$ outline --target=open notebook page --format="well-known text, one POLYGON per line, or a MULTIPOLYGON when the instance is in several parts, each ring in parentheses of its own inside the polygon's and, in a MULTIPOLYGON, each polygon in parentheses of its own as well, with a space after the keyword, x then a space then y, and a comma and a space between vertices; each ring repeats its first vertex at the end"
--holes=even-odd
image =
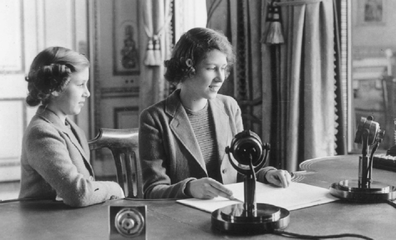
MULTIPOLYGON (((339 199, 330 194, 329 189, 314 186, 302 183, 292 182, 288 188, 281 188, 273 186, 273 185, 256 182, 256 202, 270 204, 287 209, 289 211, 312 206, 326 203, 334 201, 339 199)), ((179 199, 177 202, 208 212, 212 212, 220 208, 240 202, 220 197, 208 200, 204 200, 192 198, 190 199, 179 199)), ((244 183, 237 183, 233 184, 224 185, 228 188, 233 191, 233 196, 243 202, 244 200, 244 183)))

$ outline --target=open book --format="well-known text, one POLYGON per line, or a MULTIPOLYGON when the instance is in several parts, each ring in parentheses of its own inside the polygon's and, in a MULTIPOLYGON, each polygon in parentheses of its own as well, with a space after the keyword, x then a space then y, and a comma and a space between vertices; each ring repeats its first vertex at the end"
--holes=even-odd
MULTIPOLYGON (((330 194, 329 189, 314 186, 302 183, 292 182, 288 188, 281 188, 259 182, 256 182, 256 203, 263 203, 270 204, 287 209, 289 211, 321 204, 328 203, 339 199, 330 194)), ((220 208, 230 205, 240 203, 238 200, 231 200, 221 197, 217 197, 217 198, 206 200, 192 198, 190 199, 179 199, 177 202, 208 212, 212 212, 220 208)), ((237 183, 233 184, 224 185, 232 191, 235 198, 243 202, 244 200, 244 183, 237 183)))

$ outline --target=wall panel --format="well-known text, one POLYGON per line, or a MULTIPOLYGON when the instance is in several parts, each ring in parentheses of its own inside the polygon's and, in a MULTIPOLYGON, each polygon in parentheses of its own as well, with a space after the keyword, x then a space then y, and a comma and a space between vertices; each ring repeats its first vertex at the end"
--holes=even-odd
MULTIPOLYGON (((139 45, 138 25, 139 17, 138 6, 139 0, 117 0, 107 1, 103 0, 99 1, 92 0, 89 7, 90 17, 90 38, 91 60, 93 64, 92 74, 92 93, 93 97, 91 100, 93 104, 91 125, 92 129, 91 138, 95 136, 100 128, 133 128, 138 127, 139 103, 139 85, 140 77, 141 59, 137 52, 142 46, 139 45)), ((111 155, 108 151, 98 151, 93 157, 92 161, 97 177, 109 177, 115 174, 114 164, 111 155)))
MULTIPOLYGON (((37 107, 28 107, 25 102, 27 94, 27 83, 25 79, 32 61, 35 56, 46 47, 57 45, 71 48, 75 50, 79 47, 87 52, 87 0, 81 0, 59 0, 0 0, 0 31, 4 37, 0 38, 0 109, 1 113, 0 118, 0 181, 12 181, 20 179, 20 158, 23 133, 28 123, 35 113, 37 107)), ((85 131, 88 124, 81 124, 85 131)))

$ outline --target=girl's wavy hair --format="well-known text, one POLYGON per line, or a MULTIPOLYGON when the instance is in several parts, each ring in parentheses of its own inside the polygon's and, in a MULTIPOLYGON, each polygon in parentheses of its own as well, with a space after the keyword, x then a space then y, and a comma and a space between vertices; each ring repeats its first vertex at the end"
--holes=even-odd
POLYGON ((72 50, 62 47, 49 47, 38 54, 34 59, 32 63, 27 77, 25 78, 28 83, 28 96, 26 97, 26 101, 29 106, 36 106, 40 104, 47 105, 50 100, 53 91, 61 92, 70 81, 70 77, 72 73, 81 71, 87 67, 89 67, 89 60, 83 55, 72 50))
POLYGON ((234 63, 234 54, 231 43, 230 43, 225 35, 212 29, 206 28, 193 28, 182 35, 174 47, 171 58, 165 61, 165 67, 167 68, 164 76, 167 80, 175 85, 194 75, 195 73, 195 66, 207 56, 205 54, 213 50, 218 50, 227 55, 228 68, 234 63), (186 62, 189 58, 192 64, 188 66, 186 62))

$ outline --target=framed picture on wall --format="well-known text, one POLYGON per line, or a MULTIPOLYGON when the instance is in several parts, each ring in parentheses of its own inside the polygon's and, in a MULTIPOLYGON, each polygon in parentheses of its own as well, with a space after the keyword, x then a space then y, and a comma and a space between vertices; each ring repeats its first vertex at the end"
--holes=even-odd
POLYGON ((113 75, 136 75, 140 73, 139 64, 140 66, 138 35, 138 7, 137 0, 118 0, 113 2, 113 13, 115 13, 113 19, 113 45, 114 43, 113 52, 113 75))
POLYGON ((385 25, 386 23, 387 4, 386 3, 387 0, 358 0, 358 20, 359 24, 364 25, 385 25))
POLYGON ((114 110, 114 120, 113 118, 114 124, 114 128, 120 129, 121 128, 134 128, 138 127, 139 123, 139 116, 138 107, 133 106, 131 107, 115 107, 114 110))

